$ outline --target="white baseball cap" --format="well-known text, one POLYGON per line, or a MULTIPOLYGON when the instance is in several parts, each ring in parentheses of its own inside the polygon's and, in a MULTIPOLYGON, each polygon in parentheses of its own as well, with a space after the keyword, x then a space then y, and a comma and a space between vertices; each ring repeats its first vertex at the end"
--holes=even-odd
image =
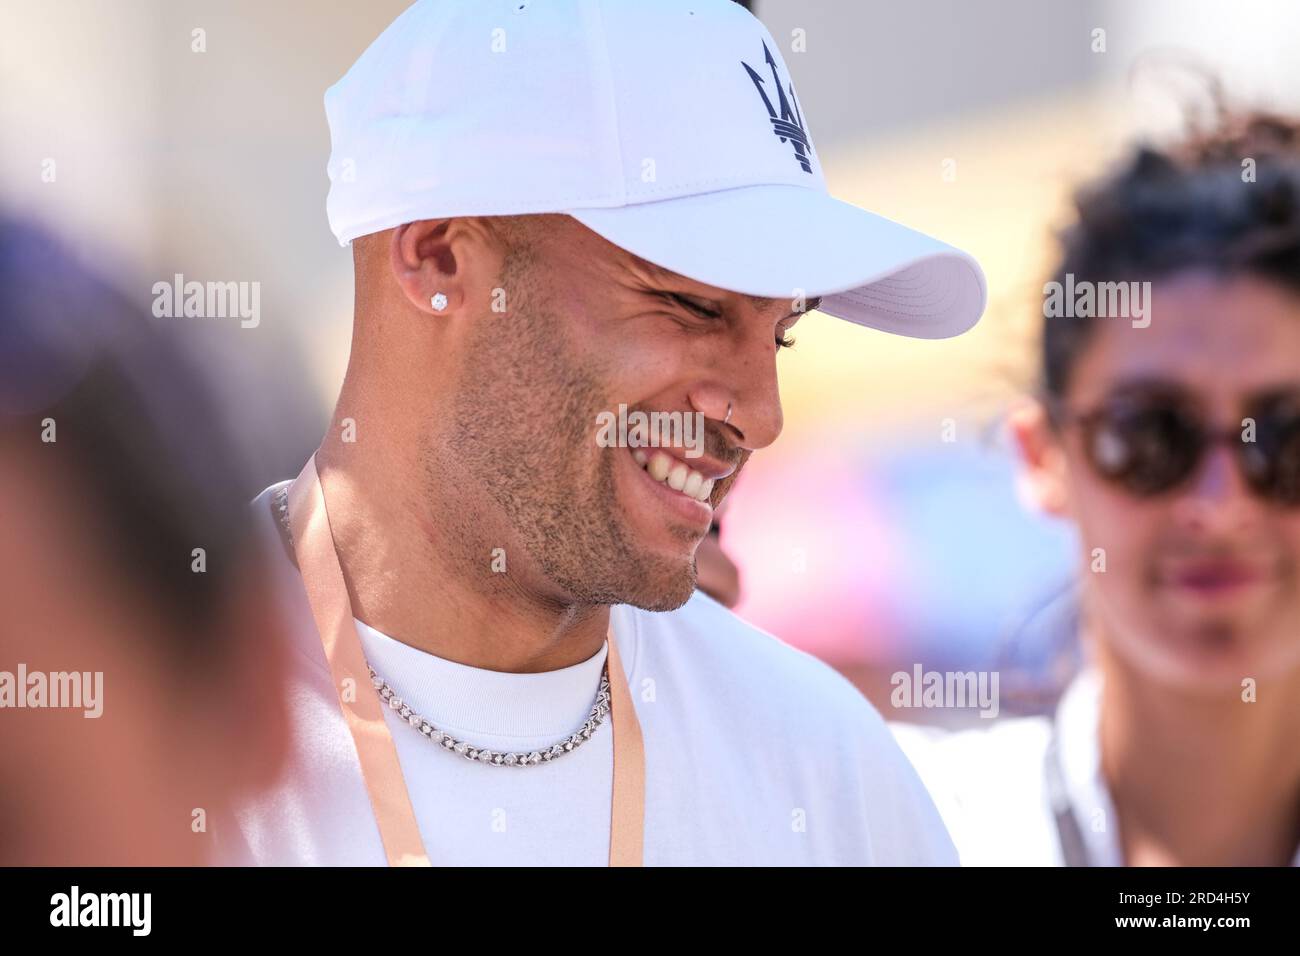
POLYGON ((702 283, 744 294, 773 298, 822 297, 819 311, 884 331, 925 338, 954 336, 975 325, 987 302, 984 274, 971 256, 935 239, 831 197, 779 46, 758 20, 733 0, 419 0, 393 22, 324 96, 332 142, 327 207, 331 227, 340 242, 417 220, 449 217, 567 213, 609 241, 648 261, 702 283))

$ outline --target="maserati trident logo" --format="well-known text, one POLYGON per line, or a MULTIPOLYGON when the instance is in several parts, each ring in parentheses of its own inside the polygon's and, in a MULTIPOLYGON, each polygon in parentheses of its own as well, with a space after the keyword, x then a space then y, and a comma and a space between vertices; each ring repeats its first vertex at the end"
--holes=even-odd
POLYGON ((812 173, 810 161, 812 146, 807 136, 794 92, 793 82, 790 86, 788 99, 779 77, 775 60, 764 41, 763 48, 767 65, 770 69, 778 101, 775 107, 765 88, 765 79, 746 63, 742 64, 753 82, 766 107, 775 134, 783 143, 789 141, 793 146, 795 156, 804 172, 812 173))

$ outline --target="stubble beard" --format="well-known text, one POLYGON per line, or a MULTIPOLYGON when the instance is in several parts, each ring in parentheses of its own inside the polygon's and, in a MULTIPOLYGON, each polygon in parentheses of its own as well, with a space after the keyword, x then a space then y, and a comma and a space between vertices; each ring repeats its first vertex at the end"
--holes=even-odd
MULTIPOLYGON (((449 433, 448 447, 457 464, 487 499, 482 506, 496 511, 527 559, 562 602, 580 605, 628 604, 650 611, 669 611, 686 603, 697 585, 694 557, 675 560, 639 547, 622 514, 617 498, 616 457, 626 449, 598 447, 595 440, 596 413, 611 406, 601 369, 580 362, 581 352, 566 343, 563 319, 537 306, 538 294, 520 295, 528 283, 510 279, 508 270, 502 286, 512 292, 510 313, 486 315, 475 327, 449 433)), ((485 556, 503 542, 465 541, 485 556)), ((463 527, 459 533, 473 536, 482 529, 463 527)))

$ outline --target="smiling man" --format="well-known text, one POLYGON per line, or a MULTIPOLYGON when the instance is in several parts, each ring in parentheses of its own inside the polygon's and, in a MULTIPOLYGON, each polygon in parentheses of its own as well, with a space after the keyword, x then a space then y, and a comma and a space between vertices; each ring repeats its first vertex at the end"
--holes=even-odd
POLYGON ((745 624, 696 589, 695 551, 746 460, 781 432, 776 355, 807 308, 892 332, 938 338, 970 328, 984 307, 984 277, 965 253, 831 198, 778 46, 752 15, 726 0, 417 3, 401 16, 325 96, 333 142, 328 210, 335 235, 353 248, 356 286, 353 350, 330 430, 297 481, 272 486, 256 501, 302 659, 290 689, 297 729, 292 770, 276 789, 245 808, 226 840, 233 860, 273 863, 418 864, 951 864, 956 855, 928 797, 868 702, 830 667, 745 624), (601 418, 619 410, 700 416, 702 455, 680 446, 633 448, 598 440, 601 418))

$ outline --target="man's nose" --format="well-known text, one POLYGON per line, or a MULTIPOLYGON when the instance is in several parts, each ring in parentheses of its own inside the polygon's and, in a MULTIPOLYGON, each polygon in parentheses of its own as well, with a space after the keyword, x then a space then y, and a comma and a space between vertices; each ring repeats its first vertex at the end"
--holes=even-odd
POLYGON ((750 451, 770 446, 779 435, 783 426, 783 414, 780 401, 775 358, 772 344, 764 349, 751 342, 741 348, 731 347, 719 356, 714 375, 691 391, 691 402, 697 410, 720 423, 732 443, 750 451))

